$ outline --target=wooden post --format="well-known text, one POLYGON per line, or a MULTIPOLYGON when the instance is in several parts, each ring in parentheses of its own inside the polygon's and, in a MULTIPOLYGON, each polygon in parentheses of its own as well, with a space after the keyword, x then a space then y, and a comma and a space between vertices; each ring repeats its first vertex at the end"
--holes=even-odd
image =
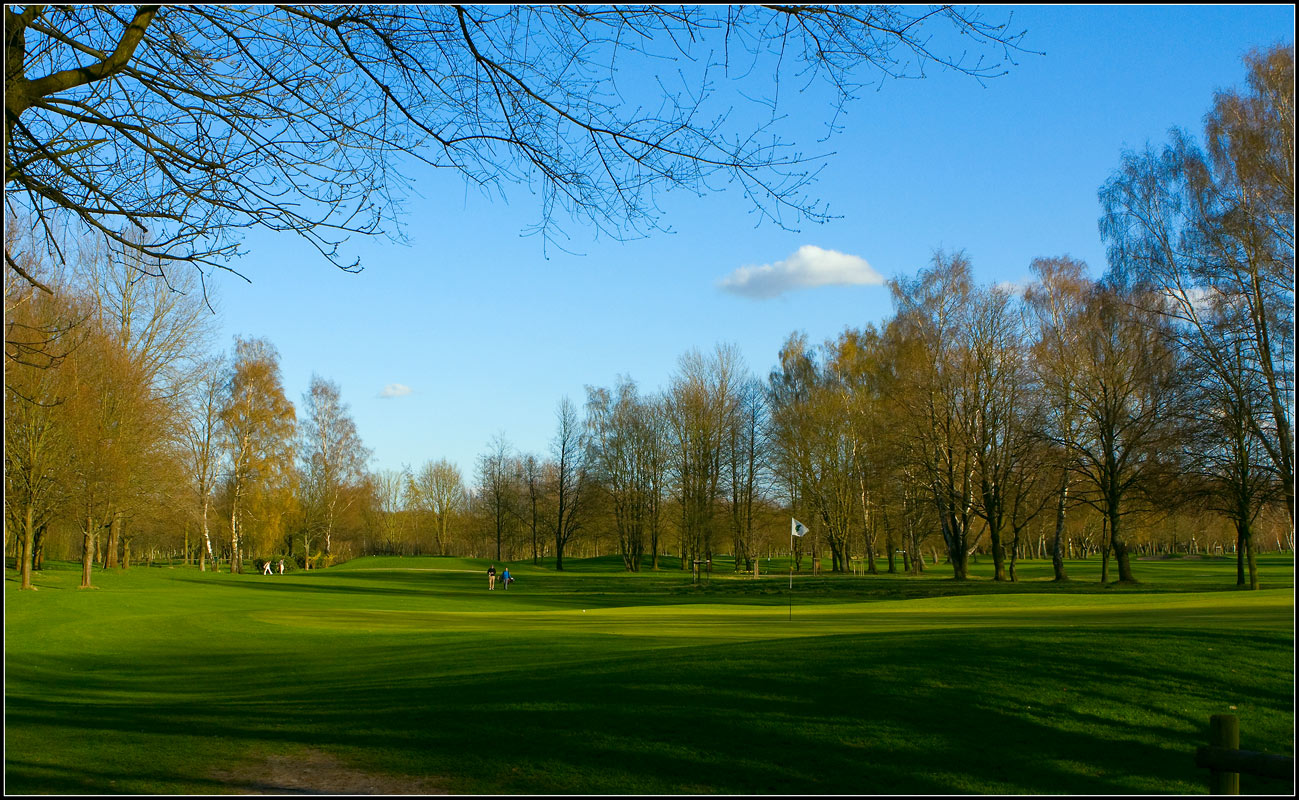
MULTIPOLYGON (((1235 750, 1239 750, 1239 721, 1237 715, 1227 714, 1213 714, 1210 719, 1210 746, 1235 750)), ((1209 793, 1220 795, 1238 795, 1240 791, 1240 773, 1210 769, 1209 793)))

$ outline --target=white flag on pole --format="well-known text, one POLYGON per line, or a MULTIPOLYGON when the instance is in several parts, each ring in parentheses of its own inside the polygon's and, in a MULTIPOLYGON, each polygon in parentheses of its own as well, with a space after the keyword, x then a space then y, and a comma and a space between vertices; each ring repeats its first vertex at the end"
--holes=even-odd
POLYGON ((791 517, 792 524, 791 535, 797 537, 802 537, 809 531, 802 523, 791 517))

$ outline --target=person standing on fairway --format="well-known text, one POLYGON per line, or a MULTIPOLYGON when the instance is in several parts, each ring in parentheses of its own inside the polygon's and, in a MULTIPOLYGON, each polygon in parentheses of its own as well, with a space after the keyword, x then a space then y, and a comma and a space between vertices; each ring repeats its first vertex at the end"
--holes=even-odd
POLYGON ((504 589, 508 591, 508 586, 512 579, 511 579, 508 567, 505 567, 502 576, 504 589))
POLYGON ((487 572, 489 580, 489 590, 494 590, 494 586, 496 581, 496 572, 494 564, 489 567, 487 572))
POLYGON ((264 568, 263 573, 265 575, 272 575, 271 561, 267 560, 264 564, 264 568))
POLYGON ((284 568, 285 564, 283 559, 280 559, 278 563, 279 574, 284 575, 284 568))

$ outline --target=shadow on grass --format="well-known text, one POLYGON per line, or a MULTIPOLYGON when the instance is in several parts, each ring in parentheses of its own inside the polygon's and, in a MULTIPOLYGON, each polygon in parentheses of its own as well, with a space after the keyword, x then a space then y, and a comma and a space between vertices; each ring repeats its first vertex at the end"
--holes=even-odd
POLYGON ((188 653, 10 658, 7 664, 6 788, 15 792, 212 792, 212 766, 303 746, 317 747, 371 770, 444 777, 450 791, 518 793, 1099 793, 1202 792, 1205 781, 1190 755, 1204 740, 1208 714, 1238 704, 1246 747, 1292 753, 1293 705, 1292 637, 1277 635, 1165 630, 1092 633, 1055 629, 1035 631, 932 632, 893 637, 855 635, 648 650, 619 637, 444 634, 419 637, 325 637, 297 631, 274 641, 245 642, 239 648, 198 646, 188 653))

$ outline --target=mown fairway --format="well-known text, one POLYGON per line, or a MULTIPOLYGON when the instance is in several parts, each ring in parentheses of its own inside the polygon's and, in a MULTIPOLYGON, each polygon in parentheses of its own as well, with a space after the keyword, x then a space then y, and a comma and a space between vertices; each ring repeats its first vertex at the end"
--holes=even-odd
MULTIPOLYGON (((37 592, 19 593, 12 569, 6 571, 6 790, 21 793, 169 793, 333 790, 559 793, 1204 793, 1207 776, 1191 762, 1213 712, 1240 715, 1243 747, 1293 755, 1294 697, 1293 560, 1262 559, 1263 592, 1235 590, 1233 561, 1137 561, 1138 587, 1098 587, 1099 561, 1069 563, 1070 585, 1049 584, 1049 563, 1020 565, 1022 582, 1008 587, 981 577, 958 585, 939 567, 924 577, 796 577, 791 621, 786 575, 775 561, 759 582, 719 572, 702 588, 676 569, 627 576, 614 558, 572 562, 566 573, 512 563, 517 581, 509 591, 486 592, 485 562, 457 559, 368 557, 322 572, 267 577, 159 567, 95 573, 96 590, 76 590, 79 566, 56 564, 36 576, 37 592)), ((1243 776, 1244 792, 1289 792, 1292 785, 1243 776)))

